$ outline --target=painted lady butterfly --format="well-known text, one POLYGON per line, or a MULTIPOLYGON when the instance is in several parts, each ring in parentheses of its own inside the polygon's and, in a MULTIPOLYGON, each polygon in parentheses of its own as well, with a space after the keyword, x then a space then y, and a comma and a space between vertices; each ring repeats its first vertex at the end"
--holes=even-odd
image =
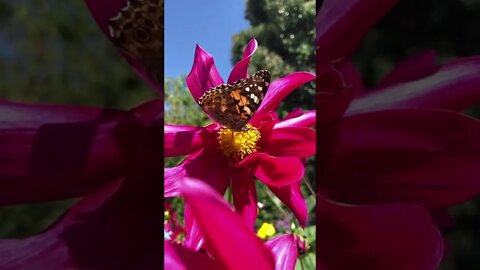
POLYGON ((207 91, 198 99, 198 104, 218 122, 226 127, 236 131, 241 131, 253 116, 256 111, 259 107, 264 97, 270 82, 270 73, 265 70, 260 70, 248 78, 239 80, 232 84, 222 84, 207 91))
POLYGON ((163 41, 164 25, 164 0, 126 0, 127 5, 121 9, 117 16, 109 19, 109 33, 115 45, 121 49, 124 53, 143 63, 149 75, 159 84, 163 85, 164 67, 164 45, 163 41))

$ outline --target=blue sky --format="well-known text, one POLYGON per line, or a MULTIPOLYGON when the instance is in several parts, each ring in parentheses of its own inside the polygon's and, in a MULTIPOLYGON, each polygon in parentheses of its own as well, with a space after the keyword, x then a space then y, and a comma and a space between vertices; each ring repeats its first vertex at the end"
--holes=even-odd
POLYGON ((182 74, 187 75, 190 71, 193 61, 195 47, 197 43, 214 56, 216 65, 222 77, 226 80, 232 67, 230 60, 231 58, 232 36, 244 29, 249 27, 249 22, 244 19, 245 13, 245 0, 172 0, 170 1, 165 1, 165 71, 166 77, 177 77, 182 74))

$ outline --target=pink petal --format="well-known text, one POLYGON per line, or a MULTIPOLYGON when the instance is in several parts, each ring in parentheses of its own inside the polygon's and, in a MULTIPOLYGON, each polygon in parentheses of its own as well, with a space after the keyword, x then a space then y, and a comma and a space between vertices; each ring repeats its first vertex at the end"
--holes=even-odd
POLYGON ((287 119, 279 122, 275 125, 274 130, 275 128, 294 127, 312 127, 315 125, 316 121, 316 111, 312 110, 313 111, 308 111, 297 117, 287 119))
POLYGON ((364 114, 344 118, 338 131, 338 141, 319 141, 319 149, 323 149, 324 145, 333 144, 333 152, 325 157, 324 168, 319 169, 322 181, 319 186, 335 200, 347 202, 365 204, 387 202, 411 202, 433 208, 449 206, 460 203, 480 194, 480 185, 478 181, 480 174, 480 125, 479 121, 454 112, 427 110, 395 110, 364 114))
POLYGON ((178 166, 171 168, 164 168, 164 197, 169 197, 178 196, 177 182, 186 177, 193 177, 204 181, 207 183, 221 194, 224 193, 229 183, 230 175, 228 161, 218 150, 205 148, 190 155, 178 166))
POLYGON ((374 23, 378 20, 396 4, 397 0, 346 0, 342 1, 332 0, 324 0, 322 5, 317 15, 316 23, 317 25, 316 41, 317 49, 316 55, 317 59, 317 63, 325 63, 348 56, 355 50, 365 35, 374 23))
POLYGON ((358 92, 363 92, 363 80, 360 74, 350 61, 339 61, 334 63, 321 65, 317 64, 316 70, 317 72, 317 94, 316 98, 317 116, 317 127, 320 127, 325 124, 337 121, 341 118, 348 107, 351 101, 358 92))
POLYGON ((202 127, 176 125, 164 124, 164 157, 172 157, 186 155, 190 154, 198 150, 203 146, 202 133, 207 131, 202 127))
MULTIPOLYGON (((121 9, 127 6, 127 0, 104 0, 100 1, 94 0, 85 0, 87 6, 103 33, 110 39, 110 36, 108 27, 109 19, 115 17, 119 13, 121 9)), ((156 79, 151 77, 148 72, 144 64, 141 59, 134 59, 132 56, 122 51, 121 52, 123 56, 132 67, 136 73, 163 97, 163 80, 159 81, 156 79)), ((158 62, 162 62, 163 66, 163 55, 161 55, 158 60, 158 62)), ((163 75, 163 70, 158 70, 157 73, 163 75)))
POLYGON ((384 79, 379 83, 378 88, 382 88, 399 83, 417 80, 430 75, 437 71, 438 67, 435 63, 436 53, 432 50, 428 50, 412 57, 404 61, 395 67, 390 73, 386 75, 384 79))
POLYGON ((186 79, 187 85, 194 99, 198 100, 204 92, 210 89, 223 83, 223 81, 218 72, 215 65, 213 57, 209 54, 202 48, 197 44, 195 51, 194 63, 190 72, 186 79))
POLYGON ((133 114, 134 112, 135 117, 142 121, 143 125, 148 125, 155 121, 163 121, 164 104, 163 100, 158 99, 154 99, 154 100, 147 101, 132 109, 131 110, 133 114))
POLYGON ((298 257, 297 242, 294 235, 290 234, 286 234, 274 238, 266 242, 265 244, 271 251, 274 257, 276 263, 275 270, 290 270, 295 269, 295 265, 298 257))
POLYGON ((142 135, 143 125, 129 112, 76 106, 46 105, 33 105, 9 102, 0 102, 0 205, 4 205, 62 199, 79 196, 99 185, 125 175, 128 169, 134 168, 134 163, 126 153, 134 149, 142 135))
POLYGON ((228 79, 228 83, 230 84, 235 82, 238 80, 243 79, 248 77, 248 66, 251 58, 254 52, 256 51, 258 44, 254 37, 252 38, 244 49, 242 58, 233 68, 228 79))
POLYGON ((269 139, 263 150, 270 155, 275 156, 292 156, 296 157, 303 158, 309 157, 315 155, 316 141, 315 136, 315 132, 313 129, 304 127, 286 127, 284 128, 274 128, 272 131, 269 139))
POLYGON ((74 206, 58 221, 47 230, 38 235, 22 239, 0 240, 0 264, 3 269, 121 269, 126 267, 132 269, 159 269, 161 265, 160 253, 162 249, 163 236, 157 232, 162 229, 163 221, 160 214, 163 206, 159 199, 160 182, 156 176, 150 179, 138 178, 113 182, 102 188, 88 195, 74 206))
MULTIPOLYGON (((196 222, 194 214, 192 212, 191 208, 187 203, 184 210, 184 219, 186 236, 184 242, 185 247, 187 247, 193 250, 198 251, 203 247, 204 243, 204 238, 201 230, 199 226, 198 222, 196 222)), ((184 180, 179 180, 179 183, 184 180)))
POLYGON ((307 205, 305 200, 301 192, 301 181, 282 187, 268 186, 271 191, 291 210, 299 222, 302 227, 306 226, 308 212, 307 211, 307 205))
POLYGON ((317 257, 327 269, 349 270, 359 268, 373 270, 384 270, 437 269, 442 259, 443 247, 442 237, 433 224, 428 212, 419 206, 406 204, 394 204, 370 206, 355 206, 343 205, 319 199, 317 203, 317 257))
POLYGON ((127 6, 127 0, 105 0, 101 1, 91 0, 84 0, 88 8, 97 22, 100 28, 105 35, 109 38, 109 28, 108 30, 109 19, 115 17, 123 7, 127 6))
POLYGON ((303 113, 303 112, 301 108, 297 108, 293 110, 286 115, 283 119, 283 120, 287 120, 293 118, 299 117, 304 114, 303 113))
MULTIPOLYGON (((223 195, 229 183, 231 171, 229 171, 230 167, 226 158, 218 150, 205 148, 187 157, 180 165, 173 168, 164 168, 164 197, 179 196, 178 184, 181 180, 187 177, 193 177, 201 180, 205 182, 217 191, 218 193, 223 195), (215 164, 214 168, 211 164, 215 164)), ((184 245, 194 250, 198 250, 202 245, 202 239, 203 237, 195 221, 191 219, 193 218, 188 207, 186 207, 184 216, 185 222, 185 229, 187 234, 184 245)))
POLYGON ((262 117, 265 114, 271 111, 275 111, 283 99, 294 90, 298 88, 304 84, 314 79, 315 79, 315 75, 307 72, 295 72, 284 77, 276 80, 271 83, 269 87, 266 95, 264 99, 256 113, 250 122, 254 127, 262 117))
POLYGON ((164 269, 188 270, 189 269, 216 269, 221 270, 222 266, 214 262, 216 261, 210 259, 207 254, 202 254, 198 252, 193 251, 178 244, 172 243, 168 241, 165 241, 164 244, 165 249, 164 254, 164 269))
POLYGON ((256 177, 263 182, 268 185, 279 187, 285 186, 296 182, 302 178, 304 174, 304 167, 299 158, 293 157, 276 157, 270 156, 264 153, 257 152, 248 156, 238 164, 241 167, 252 168, 256 177))
POLYGON ((182 184, 181 191, 187 203, 191 209, 200 228, 205 237, 206 245, 211 253, 218 262, 223 264, 224 269, 274 269, 274 263, 272 255, 262 242, 235 212, 233 212, 225 200, 216 192, 200 181, 196 181, 188 179, 183 179, 182 184))
POLYGON ((253 229, 254 227, 257 215, 257 196, 254 177, 243 170, 239 170, 234 174, 232 176, 232 189, 233 201, 235 206, 236 212, 240 214, 248 226, 253 229))
POLYGON ((456 110, 462 110, 470 106, 477 104, 480 100, 480 57, 462 58, 461 59, 442 65, 437 72, 423 78, 413 81, 396 84, 363 96, 354 100, 348 110, 346 114, 351 115, 363 112, 373 111, 397 108, 440 108, 456 110))

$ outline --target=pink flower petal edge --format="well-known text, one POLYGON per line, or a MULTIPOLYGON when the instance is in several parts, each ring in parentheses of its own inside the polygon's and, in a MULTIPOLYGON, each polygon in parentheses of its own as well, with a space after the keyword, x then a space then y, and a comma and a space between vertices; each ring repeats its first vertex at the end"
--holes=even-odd
POLYGON ((302 85, 306 83, 315 79, 315 75, 311 73, 307 72, 295 72, 283 77, 278 79, 274 81, 270 84, 269 88, 265 97, 259 108, 249 123, 256 126, 261 118, 270 111, 275 111, 283 99, 289 94, 293 91, 297 89, 302 85))
POLYGON ((325 63, 348 56, 355 50, 365 35, 370 29, 373 24, 377 21, 396 4, 399 0, 346 0, 342 1, 332 0, 325 0, 317 15, 316 22, 317 26, 316 28, 317 62, 325 63))
POLYGON ((221 196, 215 191, 202 182, 186 178, 182 180, 181 187, 181 192, 192 211, 195 219, 205 238, 208 249, 217 260, 229 269, 274 269, 274 263, 272 254, 263 243, 245 223, 240 216, 235 213, 221 196))
POLYGON ((391 111, 374 112, 345 117, 339 127, 337 141, 319 140, 319 147, 324 149, 330 144, 334 150, 326 157, 327 161, 322 169, 322 180, 318 188, 325 188, 328 195, 335 200, 358 204, 371 204, 400 201, 415 203, 431 208, 445 207, 463 202, 479 194, 480 160, 480 121, 454 112, 435 110, 389 110, 391 111))
POLYGON ((250 62, 250 60, 256 50, 258 46, 256 39, 252 38, 248 43, 243 52, 243 56, 241 60, 234 66, 227 81, 229 84, 233 83, 238 80, 248 77, 248 66, 250 62))
POLYGON ((180 125, 176 125, 164 124, 164 157, 172 157, 186 155, 190 154, 198 150, 203 146, 202 133, 205 129, 203 127, 199 127, 180 125))
POLYGON ((233 200, 235 207, 236 211, 241 215, 245 222, 249 227, 253 229, 254 227, 257 215, 257 196, 254 176, 250 175, 242 170, 232 176, 232 190, 233 200))
POLYGON ((266 246, 270 248, 274 256, 276 264, 275 266, 275 270, 290 270, 295 269, 295 265, 298 257, 297 241, 294 235, 290 234, 278 236, 266 242, 266 246))
POLYGON ((434 225, 428 211, 420 206, 409 204, 391 204, 364 206, 354 206, 342 204, 318 198, 317 203, 317 259, 324 268, 320 269, 334 269, 343 270, 356 269, 360 264, 363 269, 378 270, 391 269, 392 265, 397 269, 437 269, 442 259, 444 247, 442 237, 434 225))
POLYGON ((249 155, 238 164, 241 167, 253 167, 254 168, 255 175, 259 180, 268 185, 279 187, 285 186, 296 182, 302 178, 304 174, 304 167, 299 158, 293 157, 274 157, 264 153, 258 152, 249 155))
POLYGON ((384 110, 387 109, 423 108, 438 108, 456 110, 462 110, 479 102, 480 100, 480 93, 479 89, 480 81, 480 57, 472 57, 458 59, 440 66, 436 71, 416 80, 403 82, 386 87, 363 95, 355 99, 345 114, 352 115, 364 112, 384 110))
POLYGON ((211 88, 219 85, 223 83, 223 81, 215 65, 213 57, 211 55, 198 45, 197 44, 195 51, 194 63, 190 72, 186 79, 187 85, 194 99, 197 100, 200 98, 203 93, 211 88))

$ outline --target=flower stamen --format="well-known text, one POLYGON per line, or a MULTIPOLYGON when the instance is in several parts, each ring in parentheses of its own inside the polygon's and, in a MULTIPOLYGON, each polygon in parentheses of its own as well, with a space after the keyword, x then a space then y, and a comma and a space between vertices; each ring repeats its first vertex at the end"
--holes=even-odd
POLYGON ((220 144, 220 146, 224 154, 228 157, 232 157, 237 160, 241 160, 248 155, 253 153, 257 151, 257 142, 262 137, 258 129, 249 124, 247 124, 242 131, 235 131, 231 129, 223 127, 218 132, 218 136, 217 138, 220 144))

